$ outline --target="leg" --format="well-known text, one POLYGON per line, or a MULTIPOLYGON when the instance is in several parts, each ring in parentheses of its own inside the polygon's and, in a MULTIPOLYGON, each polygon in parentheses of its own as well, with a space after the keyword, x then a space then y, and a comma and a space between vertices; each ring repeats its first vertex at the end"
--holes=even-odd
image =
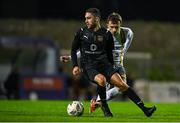
POLYGON ((125 73, 119 75, 121 76, 121 77, 124 82, 127 83, 127 78, 125 73))
MULTIPOLYGON (((90 106, 90 112, 92 113, 98 108, 102 106, 101 99, 99 95, 98 95, 96 99, 91 99, 90 106)), ((107 91, 106 92, 106 98, 108 102, 110 100, 118 94, 119 94, 119 88, 115 87, 112 88, 107 91)))
MULTIPOLYGON (((116 94, 117 96, 120 92, 119 93, 119 88, 115 87, 112 88, 107 91, 106 92, 106 100, 108 101, 114 98, 115 96, 116 98, 116 94)), ((96 100, 96 101, 100 101, 100 99, 99 94, 96 100)))
MULTIPOLYGON (((112 88, 107 91, 106 92, 106 97, 107 101, 111 100, 119 94, 121 93, 118 87, 114 87, 112 88)), ((122 74, 120 75, 124 82, 126 83, 126 74, 122 74)))
MULTIPOLYGON (((118 94, 122 92, 119 91, 119 88, 115 87, 110 89, 110 87, 108 86, 110 86, 109 82, 106 82, 106 97, 107 101, 112 99, 118 95, 118 94)), ((118 72, 125 83, 126 83, 126 72, 125 68, 121 65, 119 67, 118 65, 115 69, 115 71, 119 71, 118 72)), ((99 95, 96 100, 97 101, 101 100, 100 99, 99 95)), ((112 71, 112 70, 113 69, 109 70, 112 71)))
POLYGON ((103 110, 105 116, 108 117, 112 117, 113 116, 112 113, 111 113, 106 100, 106 94, 105 81, 106 81, 105 77, 101 74, 97 74, 94 78, 94 81, 97 82, 97 83, 98 84, 97 91, 101 99, 102 106, 102 110, 103 110))
MULTIPOLYGON (((119 91, 119 88, 115 87, 110 89, 109 85, 110 87, 110 85, 107 81, 106 84, 106 97, 107 101, 112 99, 118 95, 118 94, 122 92, 119 91)), ((127 83, 126 78, 126 71, 124 67, 123 66, 119 66, 115 68, 117 70, 115 71, 119 71, 118 72, 125 83, 127 83)), ((98 94, 98 96, 96 100, 97 101, 101 100, 100 99, 98 94)))
MULTIPOLYGON (((107 81, 106 84, 106 99, 107 101, 111 100, 119 94, 122 93, 120 92, 118 87, 114 87, 110 89, 110 85, 107 81)), ((90 106, 91 112, 91 113, 95 111, 97 108, 101 107, 101 103, 100 99, 101 101, 99 94, 96 99, 92 99, 91 102, 91 106, 90 104, 91 108, 90 106)), ((125 72, 122 72, 122 76, 121 74, 122 79, 126 82, 126 76, 125 72)))
POLYGON ((116 73, 111 76, 111 80, 112 84, 113 84, 119 88, 122 92, 126 94, 129 98, 130 99, 144 112, 147 117, 150 117, 156 109, 156 108, 155 106, 150 108, 145 107, 143 102, 139 97, 134 91, 134 90, 129 87, 122 79, 118 73, 116 73))
MULTIPOLYGON (((95 99, 91 99, 91 103, 90 101, 91 105, 90 103, 91 114, 92 113, 98 108, 102 106, 100 96, 98 95, 99 96, 95 99)), ((119 94, 120 92, 119 93, 119 88, 115 87, 112 88, 107 91, 106 92, 106 98, 108 102, 110 100, 119 94)))

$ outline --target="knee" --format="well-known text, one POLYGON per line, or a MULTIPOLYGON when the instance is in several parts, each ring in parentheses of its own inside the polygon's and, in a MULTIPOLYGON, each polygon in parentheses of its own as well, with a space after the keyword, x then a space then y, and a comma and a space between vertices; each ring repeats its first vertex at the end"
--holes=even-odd
POLYGON ((119 87, 119 91, 123 92, 127 90, 129 86, 125 83, 121 83, 119 87))
POLYGON ((106 80, 104 76, 100 74, 99 74, 95 76, 95 80, 97 83, 99 85, 104 87, 105 85, 106 80))

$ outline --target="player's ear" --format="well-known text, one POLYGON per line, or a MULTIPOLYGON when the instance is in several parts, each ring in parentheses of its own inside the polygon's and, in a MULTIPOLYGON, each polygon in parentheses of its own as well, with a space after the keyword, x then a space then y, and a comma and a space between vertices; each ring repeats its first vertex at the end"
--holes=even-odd
POLYGON ((99 17, 95 17, 96 22, 100 22, 100 18, 99 17))

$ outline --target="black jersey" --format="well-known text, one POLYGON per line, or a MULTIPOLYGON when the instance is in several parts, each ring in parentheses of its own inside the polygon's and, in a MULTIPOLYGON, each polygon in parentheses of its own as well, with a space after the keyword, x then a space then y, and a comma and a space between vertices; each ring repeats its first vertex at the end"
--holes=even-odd
POLYGON ((81 54, 80 62, 82 68, 91 68, 91 67, 103 64, 109 63, 113 64, 113 58, 112 51, 114 48, 114 44, 112 35, 107 29, 103 27, 99 29, 99 30, 95 32, 91 30, 86 27, 82 28, 75 34, 74 41, 73 40, 71 51, 71 55, 73 66, 78 66, 77 60, 77 56, 76 54, 78 49, 80 50, 81 54))

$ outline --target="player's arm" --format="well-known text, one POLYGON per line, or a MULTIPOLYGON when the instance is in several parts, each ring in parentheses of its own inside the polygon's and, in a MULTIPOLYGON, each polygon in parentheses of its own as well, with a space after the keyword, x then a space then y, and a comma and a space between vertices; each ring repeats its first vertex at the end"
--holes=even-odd
POLYGON ((126 35, 126 40, 124 46, 124 53, 125 55, 130 46, 132 42, 133 36, 133 31, 129 28, 122 27, 122 29, 123 29, 127 32, 126 35))
MULTIPOLYGON (((61 56, 60 57, 60 61, 66 63, 70 61, 71 61, 71 55, 63 55, 61 56)), ((81 56, 81 54, 79 50, 77 53, 77 58, 80 58, 81 56)))
POLYGON ((113 55, 112 51, 114 50, 114 43, 112 34, 108 31, 107 36, 108 34, 107 48, 106 46, 107 51, 107 55, 109 60, 112 65, 114 65, 113 55))
POLYGON ((81 72, 79 67, 78 64, 77 58, 77 54, 76 54, 78 49, 80 48, 80 31, 78 31, 75 35, 74 39, 72 43, 71 52, 71 58, 73 69, 72 71, 73 75, 77 75, 81 73, 79 72, 81 72))

